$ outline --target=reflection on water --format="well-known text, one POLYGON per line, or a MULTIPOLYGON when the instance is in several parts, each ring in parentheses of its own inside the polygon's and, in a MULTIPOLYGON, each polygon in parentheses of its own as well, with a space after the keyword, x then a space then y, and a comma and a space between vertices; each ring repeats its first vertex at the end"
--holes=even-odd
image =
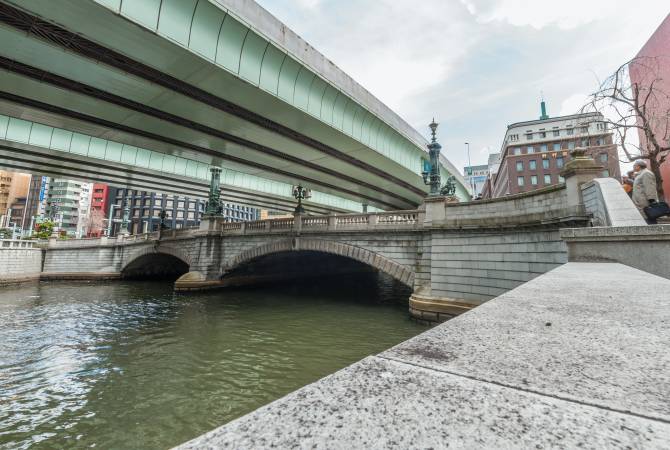
POLYGON ((407 318, 407 290, 388 279, 369 275, 246 290, 227 290, 185 295, 174 295, 170 283, 126 282, 103 284, 75 283, 55 283, 0 289, 0 448, 165 448, 181 443, 370 354, 376 353, 423 331, 407 318))

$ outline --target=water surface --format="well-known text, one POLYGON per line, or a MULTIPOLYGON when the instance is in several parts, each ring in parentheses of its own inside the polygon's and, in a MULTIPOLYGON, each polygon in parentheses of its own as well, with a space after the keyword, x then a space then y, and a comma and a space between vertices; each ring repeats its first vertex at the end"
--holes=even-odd
POLYGON ((389 279, 369 274, 253 289, 222 290, 190 295, 174 294, 170 282, 46 283, 0 290, 0 448, 48 448, 159 449, 172 447, 233 419, 362 358, 381 351, 425 330, 407 318, 408 290, 389 279))

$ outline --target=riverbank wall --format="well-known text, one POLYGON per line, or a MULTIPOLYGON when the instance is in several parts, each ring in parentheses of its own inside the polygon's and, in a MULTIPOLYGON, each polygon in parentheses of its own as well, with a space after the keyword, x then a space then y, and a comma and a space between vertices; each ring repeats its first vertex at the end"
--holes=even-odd
POLYGON ((13 240, 0 240, 0 286, 39 280, 42 267, 42 250, 34 247, 33 243, 29 241, 13 240))

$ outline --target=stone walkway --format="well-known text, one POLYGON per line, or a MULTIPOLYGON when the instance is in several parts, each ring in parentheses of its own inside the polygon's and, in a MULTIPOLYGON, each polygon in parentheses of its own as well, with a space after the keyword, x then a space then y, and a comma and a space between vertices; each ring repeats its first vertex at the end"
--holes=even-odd
POLYGON ((471 311, 380 354, 365 359, 181 446, 180 448, 434 448, 453 447, 506 448, 510 447, 669 448, 670 442, 670 281, 620 264, 594 263, 568 263, 471 311))

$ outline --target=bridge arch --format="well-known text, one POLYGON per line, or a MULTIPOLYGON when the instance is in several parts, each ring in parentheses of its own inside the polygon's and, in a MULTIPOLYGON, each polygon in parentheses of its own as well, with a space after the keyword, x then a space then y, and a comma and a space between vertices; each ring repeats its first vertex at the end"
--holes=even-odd
POLYGON ((151 246, 145 246, 134 251, 125 258, 121 270, 121 276, 124 278, 153 277, 162 277, 175 278, 189 271, 192 263, 191 257, 185 252, 175 247, 164 245, 157 246, 152 244, 151 246))
POLYGON ((340 242, 320 239, 313 239, 293 238, 268 243, 243 251, 226 263, 222 272, 226 274, 245 264, 263 256, 284 252, 301 251, 317 252, 335 255, 355 260, 372 267, 388 275, 411 288, 413 287, 414 275, 410 269, 394 261, 379 254, 358 246, 340 242))

